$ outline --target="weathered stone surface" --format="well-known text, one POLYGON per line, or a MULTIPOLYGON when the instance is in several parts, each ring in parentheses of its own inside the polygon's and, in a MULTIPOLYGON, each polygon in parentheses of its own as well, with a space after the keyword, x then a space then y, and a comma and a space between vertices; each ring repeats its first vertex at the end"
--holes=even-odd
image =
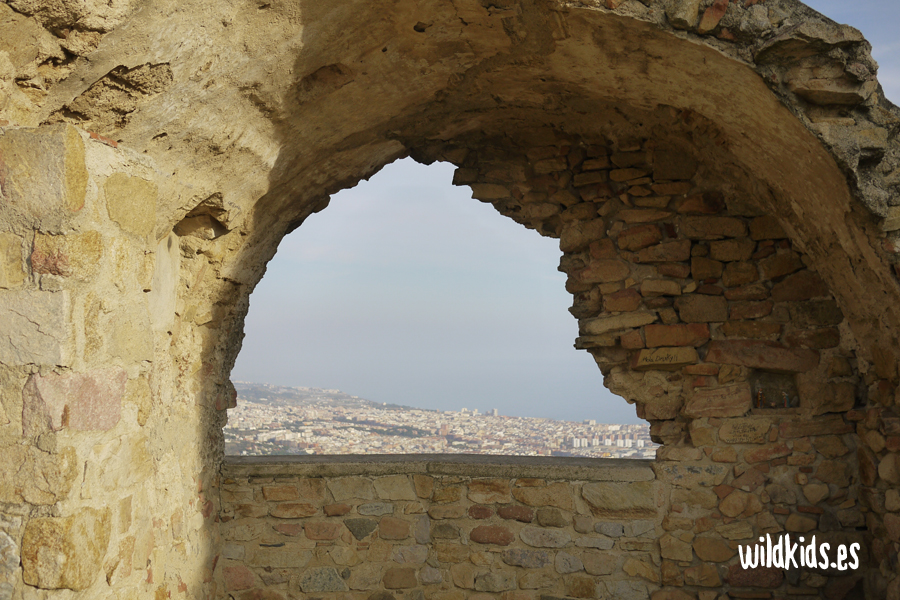
POLYGON ((73 515, 66 517, 50 517, 31 519, 26 526, 21 545, 22 577, 27 584, 44 589, 58 589, 83 590, 89 588, 99 574, 109 541, 111 528, 109 512, 83 507, 73 515))
POLYGON ((387 570, 382 581, 386 589, 407 589, 416 587, 418 584, 416 577, 416 572, 414 568, 392 567, 387 570))
POLYGON ((636 251, 649 246, 659 243, 663 237, 662 230, 658 225, 650 224, 631 227, 620 232, 616 242, 621 250, 636 251))
POLYGON ((534 509, 522 506, 511 505, 498 508, 498 515, 504 519, 510 519, 528 523, 532 522, 534 518, 534 509))
POLYGON ((647 518, 655 515, 657 510, 656 499, 656 488, 653 482, 634 482, 630 483, 612 482, 593 482, 584 484, 582 488, 582 496, 589 505, 592 513, 595 517, 623 519, 647 518))
POLYGON ((586 268, 579 271, 576 275, 577 280, 583 283, 605 283, 621 281, 625 280, 630 273, 630 268, 623 260, 593 260, 586 268))
POLYGON ((366 500, 375 498, 375 493, 374 488, 370 479, 355 477, 346 477, 342 478, 328 478, 327 485, 333 496, 336 502, 347 500, 358 499, 366 500))
POLYGON ((659 464, 654 467, 659 479, 664 482, 687 488, 694 488, 698 486, 705 486, 709 487, 722 484, 729 469, 721 465, 690 465, 668 464, 659 464))
POLYGON ((482 525, 474 528, 470 534, 470 539, 474 542, 485 544, 491 544, 503 546, 507 546, 515 540, 515 535, 506 527, 495 525, 482 525))
POLYGON ((764 443, 766 440, 766 435, 771 425, 770 420, 761 418, 745 418, 743 419, 728 419, 720 428, 718 434, 720 440, 725 443, 731 444, 764 443))
POLYGON ((699 16, 700 0, 669 0, 665 5, 666 16, 673 27, 680 29, 693 29, 698 22, 699 16))
POLYGON ((0 331, 4 332, 6 343, 0 344, 0 363, 12 366, 30 364, 67 366, 71 364, 72 356, 72 334, 68 321, 70 310, 69 292, 65 291, 56 292, 55 291, 6 291, 0 294, 0 331))
POLYGON ((78 431, 105 431, 111 429, 119 422, 127 375, 123 369, 113 368, 82 373, 60 375, 32 376, 23 392, 23 429, 33 434, 45 431, 58 431, 65 427, 78 431))
POLYGON ((270 515, 277 518, 291 519, 308 517, 317 514, 318 510, 316 507, 308 503, 300 503, 284 502, 272 506, 269 510, 270 515))
POLYGON ((245 590, 253 587, 256 583, 256 578, 251 570, 243 565, 232 565, 223 568, 223 576, 225 583, 226 590, 233 591, 245 590))
POLYGON ((547 551, 515 548, 502 551, 501 556, 503 562, 509 565, 527 568, 540 568, 551 564, 551 558, 547 551))
POLYGON ((634 311, 639 307, 641 300, 641 295, 634 289, 630 288, 603 296, 604 309, 608 312, 629 312, 634 311))
MULTIPOLYGON (((29 218, 52 225, 84 206, 88 180, 88 173, 85 163, 85 147, 80 133, 68 123, 36 129, 6 129, 0 139, 0 154, 4 155, 4 198, 29 218)), ((23 49, 22 27, 20 23, 12 33, 14 47, 19 50, 23 49)))
POLYGON ((395 475, 391 476, 379 477, 374 480, 374 487, 378 497, 387 500, 415 500, 417 496, 411 482, 409 477, 405 475, 395 475))
POLYGON ((362 540, 373 532, 379 523, 372 519, 358 518, 352 518, 344 520, 344 524, 350 531, 357 540, 362 540))
POLYGON ((692 418, 711 417, 736 417, 744 415, 751 407, 752 398, 749 386, 745 384, 738 384, 709 389, 695 389, 686 402, 682 411, 684 415, 692 418))
POLYGON ((745 237, 748 229, 742 220, 731 217, 697 216, 680 217, 678 225, 683 235, 691 239, 706 240, 715 240, 727 237, 745 237))
POLYGON ((789 348, 775 342, 750 340, 714 340, 709 343, 709 349, 706 360, 710 362, 736 365, 765 370, 781 372, 805 372, 817 367, 819 360, 819 355, 816 351, 799 348, 789 348))
POLYGON ((735 556, 736 552, 732 547, 720 539, 711 537, 696 537, 693 542, 693 549, 699 559, 706 562, 726 562, 735 556))
POLYGON ((561 551, 557 553, 555 560, 555 567, 557 572, 561 574, 566 574, 578 572, 584 570, 584 565, 581 559, 564 551, 561 551))
MULTIPOLYGON (((733 262, 726 265, 722 275, 722 284, 727 288, 734 288, 740 286, 745 286, 759 280, 759 275, 758 270, 755 264, 751 262, 733 262)), ((743 291, 744 295, 759 295, 764 299, 768 294, 768 290, 763 287, 758 287, 748 286, 749 289, 743 291)), ((735 290, 726 290, 725 295, 727 300, 740 300, 740 293, 735 290)))
POLYGON ((720 296, 689 295, 678 298, 675 302, 675 307, 679 314, 681 320, 687 323, 702 323, 719 322, 728 320, 728 310, 726 300, 720 296))
POLYGON ((690 260, 691 244, 689 240, 671 240, 639 250, 637 258, 639 263, 670 262, 680 262, 690 260))
POLYGON ((332 567, 317 567, 315 568, 307 568, 300 577, 299 582, 300 589, 305 593, 328 592, 339 592, 348 591, 347 583, 341 578, 337 570, 332 567))
POLYGON ((676 296, 681 295, 681 287, 678 282, 667 280, 658 280, 646 279, 641 283, 640 292, 643 297, 676 296))
POLYGON ((693 364, 699 361, 698 353, 694 348, 682 347, 677 347, 673 348, 657 348, 639 351, 632 357, 631 368, 635 370, 647 370, 651 369, 666 370, 674 370, 688 364, 693 364))
POLYGON ((358 506, 357 510, 360 515, 371 516, 378 516, 388 514, 392 514, 394 511, 394 504, 387 502, 372 502, 364 504, 358 506))
POLYGON ((537 520, 538 524, 544 527, 568 527, 572 522, 567 518, 556 508, 545 507, 537 510, 537 520))
POLYGON ((689 562, 693 560, 693 552, 690 544, 670 534, 665 534, 659 539, 660 554, 663 558, 667 558, 678 561, 689 562))
POLYGON ((509 503, 512 499, 510 494, 509 481, 504 479, 474 479, 468 483, 468 498, 473 502, 481 504, 509 503))
POLYGON ((104 190, 109 218, 119 224, 126 232, 142 236, 150 234, 154 230, 156 214, 157 188, 155 182, 150 181, 123 173, 115 173, 107 179, 104 185, 104 190))
POLYGON ((524 543, 532 547, 547 548, 559 548, 564 547, 570 543, 572 539, 570 534, 564 531, 538 528, 532 527, 525 527, 519 532, 519 536, 524 543))
POLYGON ((752 239, 757 241, 773 239, 782 239, 788 237, 781 226, 777 218, 773 216, 767 215, 753 219, 750 224, 750 235, 752 239))
POLYGON ((788 302, 803 301, 818 297, 827 296, 829 293, 827 286, 821 278, 815 273, 811 271, 804 270, 784 278, 782 281, 773 286, 771 293, 772 300, 776 302, 788 302))
POLYGON ((685 325, 661 325, 655 324, 647 325, 644 329, 644 337, 648 348, 679 346, 700 346, 706 343, 710 337, 709 325, 702 323, 693 323, 685 325))
POLYGON ((516 589, 516 574, 513 572, 491 572, 478 575, 475 580, 475 587, 476 591, 489 592, 499 592, 516 589))
POLYGON ((567 483, 559 482, 540 487, 517 487, 512 490, 512 494, 517 501, 530 506, 551 506, 565 510, 572 511, 575 507, 571 486, 567 483))
POLYGON ((703 257, 693 257, 691 260, 691 274, 693 278, 698 281, 702 281, 708 279, 717 279, 721 277, 723 272, 723 263, 719 261, 703 257))
POLYGON ((638 327, 652 323, 656 320, 656 316, 651 313, 645 312, 634 312, 608 317, 600 317, 592 319, 588 319, 580 321, 580 327, 582 335, 600 335, 612 331, 631 328, 638 327))

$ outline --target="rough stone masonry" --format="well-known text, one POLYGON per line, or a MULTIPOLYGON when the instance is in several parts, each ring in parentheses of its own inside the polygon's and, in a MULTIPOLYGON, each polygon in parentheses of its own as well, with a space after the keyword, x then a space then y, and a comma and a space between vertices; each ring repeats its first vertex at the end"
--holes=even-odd
POLYGON ((203 0, 89 1, 7 0, 0 10, 0 600, 191 598, 375 600, 548 600, 558 598, 900 598, 900 371, 900 110, 882 94, 868 43, 852 28, 840 26, 794 0, 384 0, 209 2, 203 0), (402 156, 457 165, 454 183, 540 235, 558 237, 580 333, 575 343, 594 356, 609 388, 635 406, 663 447, 654 463, 625 465, 425 460, 267 464, 224 461, 221 428, 236 397, 228 376, 240 346, 248 299, 282 237, 328 205, 328 198, 402 156), (734 549, 767 533, 807 533, 864 547, 858 571, 741 569, 734 549))

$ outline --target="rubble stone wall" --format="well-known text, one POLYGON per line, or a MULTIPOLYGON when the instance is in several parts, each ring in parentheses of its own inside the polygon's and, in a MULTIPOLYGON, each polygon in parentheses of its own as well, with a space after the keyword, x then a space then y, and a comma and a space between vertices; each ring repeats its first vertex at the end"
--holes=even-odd
POLYGON ((660 559, 658 540, 667 499, 664 485, 657 481, 649 461, 605 460, 546 460, 515 457, 442 457, 408 456, 359 461, 359 457, 329 457, 326 461, 229 458, 224 468, 222 490, 222 570, 224 589, 235 598, 267 598, 271 600, 294 597, 389 598, 460 600, 469 597, 525 600, 542 596, 645 598, 658 587, 660 559))
MULTIPOLYGON (((653 468, 665 513, 658 515, 659 584, 623 569, 592 591, 609 595, 608 580, 662 586, 653 599, 802 596, 900 598, 900 417, 897 413, 900 349, 900 111, 880 90, 869 45, 858 31, 834 23, 794 0, 727 2, 723 0, 383 0, 216 2, 205 0, 94 1, 10 0, 0 8, 0 600, 219 598, 228 596, 221 518, 222 427, 236 398, 228 377, 239 349, 251 293, 282 238, 328 204, 329 197, 403 156, 456 164, 456 181, 515 221, 559 239, 580 334, 576 343, 595 357, 609 387, 634 405, 664 445, 653 468), (781 529, 864 542, 863 567, 856 573, 735 571, 734 545, 781 529)), ((455 473, 466 482, 466 507, 476 473, 455 473)), ((524 475, 505 472, 511 496, 524 475)), ((340 504, 326 481, 323 501, 340 504)), ((565 577, 546 588, 567 593, 565 577)), ((587 475, 546 482, 591 482, 587 475)))

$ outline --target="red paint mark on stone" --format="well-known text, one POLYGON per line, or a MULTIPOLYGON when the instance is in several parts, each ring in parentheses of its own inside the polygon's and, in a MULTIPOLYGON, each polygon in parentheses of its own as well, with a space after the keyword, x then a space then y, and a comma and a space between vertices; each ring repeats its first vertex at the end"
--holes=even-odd
POLYGON ((119 143, 109 138, 100 135, 94 132, 89 132, 91 139, 98 141, 107 145, 113 148, 117 148, 119 143))
POLYGON ((106 431, 112 428, 119 422, 121 414, 121 402, 128 376, 123 369, 111 368, 84 373, 34 375, 30 378, 23 391, 23 428, 28 432, 39 433, 46 429, 58 431, 65 427, 80 431, 106 431))
POLYGON ((204 518, 208 518, 212 514, 213 508, 213 504, 211 500, 206 500, 203 505, 201 512, 204 518))

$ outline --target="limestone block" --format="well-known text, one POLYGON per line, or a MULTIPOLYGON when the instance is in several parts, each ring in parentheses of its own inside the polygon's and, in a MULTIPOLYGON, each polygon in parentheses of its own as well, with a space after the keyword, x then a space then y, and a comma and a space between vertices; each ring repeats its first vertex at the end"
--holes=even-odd
POLYGON ((711 487, 722 484, 729 470, 725 465, 695 465, 663 463, 654 465, 658 480, 686 488, 692 488, 700 486, 711 487))
MULTIPOLYGON (((675 302, 675 307, 678 311, 681 320, 687 323, 700 323, 723 322, 728 319, 727 301, 722 296, 688 295, 678 298, 675 302)), ((709 358, 707 362, 715 362, 709 358)))
POLYGON ((346 477, 342 478, 331 478, 327 480, 327 486, 333 496, 335 501, 340 501, 354 499, 374 499, 375 495, 374 488, 371 480, 365 478, 353 477, 346 477))
POLYGON ((601 317, 582 320, 580 324, 581 333, 585 335, 601 335, 607 332, 643 326, 653 323, 657 317, 653 313, 647 312, 633 312, 607 317, 601 317))
POLYGON ((0 329, 4 334, 5 341, 0 344, 0 362, 9 366, 33 364, 46 365, 70 366, 72 358, 72 349, 70 317, 70 299, 67 291, 54 292, 36 291, 0 291, 0 329))
POLYGON ((413 486, 408 476, 404 475, 394 475, 376 478, 374 482, 374 487, 379 498, 390 500, 416 500, 416 495, 413 486))
POLYGON ((709 340, 710 336, 709 326, 704 323, 692 323, 694 324, 662 325, 655 324, 646 326, 644 330, 647 348, 666 346, 701 346, 709 340))
POLYGON ((515 540, 515 535, 507 527, 496 525, 481 525, 473 529, 470 534, 470 539, 474 542, 484 544, 491 544, 507 546, 515 540))
POLYGON ((751 408, 751 396, 749 384, 737 384, 711 389, 696 389, 686 402, 683 411, 684 415, 692 418, 709 417, 738 417, 743 415, 751 408))
POLYGON ((21 286, 24 282, 26 278, 26 269, 22 254, 23 237, 10 233, 2 232, 0 235, 0 289, 9 289, 21 286))
POLYGON ((690 240, 683 239, 663 242, 659 244, 642 249, 638 253, 637 262, 641 263, 664 262, 678 262, 690 260, 691 244, 690 240))
POLYGON ((684 541, 668 533, 661 537, 659 542, 660 546, 660 553, 663 558, 667 558, 678 561, 689 562, 693 560, 693 553, 690 543, 684 541))
POLYGON ((548 566, 551 562, 550 556, 546 551, 517 548, 505 550, 501 553, 501 557, 504 563, 508 565, 532 569, 548 566))
POLYGON ((719 439, 726 444, 764 443, 771 423, 769 419, 757 418, 745 418, 743 419, 729 419, 719 428, 719 439))
MULTIPOLYGON (((565 510, 573 511, 575 508, 571 485, 567 483, 558 482, 542 487, 518 487, 513 489, 512 493, 516 500, 524 504, 531 506, 551 506, 565 510)), ((522 519, 518 517, 511 517, 521 521, 522 519)), ((530 516, 532 513, 526 513, 530 516)))
POLYGON ((19 564, 19 548, 14 539, 8 535, 5 531, 0 531, 0 599, 9 600, 12 598, 13 587, 17 580, 19 564))
POLYGON ((710 362, 735 365, 780 372, 805 372, 817 367, 819 360, 819 355, 817 351, 800 348, 788 348, 778 343, 769 341, 743 340, 715 340, 710 343, 706 361, 710 362))
POLYGON ((543 548, 560 548, 565 546, 573 540, 568 532, 534 527, 525 527, 520 531, 519 535, 522 541, 529 546, 543 548))
POLYGON ((35 375, 30 378, 23 392, 23 430, 32 435, 48 430, 58 431, 65 427, 80 431, 107 431, 118 423, 121 413, 121 405, 128 376, 121 368, 110 368, 81 373, 35 375))
POLYGON ((332 567, 307 568, 299 578, 299 587, 304 593, 321 592, 343 592, 349 590, 347 583, 345 583, 336 569, 332 567))
POLYGON ((508 503, 512 501, 510 494, 509 481, 504 479, 474 479, 468 485, 468 498, 472 501, 481 504, 508 503))
POLYGON ((102 511, 90 508, 84 508, 69 517, 36 518, 28 522, 22 541, 22 556, 23 578, 26 583, 44 589, 61 589, 82 590, 89 588, 100 571, 102 560, 106 553, 110 534, 110 518, 108 510, 102 511))
POLYGON ((3 189, 4 200, 11 204, 16 212, 35 224, 39 224, 46 229, 58 229, 63 221, 71 212, 80 210, 84 206, 88 177, 85 161, 85 150, 83 141, 77 130, 68 124, 34 129, 5 129, 0 136, 0 154, 5 174, 3 189))
POLYGON ((35 236, 31 258, 31 265, 34 273, 56 275, 65 277, 74 276, 83 281, 87 281, 96 276, 100 268, 103 251, 103 244, 101 235, 94 230, 64 235, 51 235, 38 232, 35 236))
POLYGON ((499 592, 516 589, 516 573, 507 571, 505 572, 492 572, 479 575, 475 578, 475 587, 476 591, 489 592, 499 592))
POLYGON ((104 185, 104 190, 109 218, 117 223, 127 232, 143 237, 153 232, 155 226, 157 194, 157 187, 155 183, 141 178, 121 173, 115 173, 107 179, 104 185))
POLYGON ((166 331, 172 327, 175 318, 176 298, 176 288, 179 274, 181 254, 177 237, 174 233, 170 233, 167 237, 163 238, 157 246, 149 300, 149 306, 151 325, 154 331, 166 331))
POLYGON ((582 489, 582 496, 587 502, 593 515, 597 517, 616 519, 626 519, 647 518, 655 516, 657 512, 656 495, 656 487, 653 482, 634 482, 630 483, 614 482, 591 482, 584 485, 582 489))
POLYGON ((647 370, 651 369, 668 370, 675 370, 685 365, 697 363, 699 360, 696 349, 689 347, 673 347, 669 348, 656 348, 638 351, 632 358, 631 365, 632 369, 637 370, 647 370))

